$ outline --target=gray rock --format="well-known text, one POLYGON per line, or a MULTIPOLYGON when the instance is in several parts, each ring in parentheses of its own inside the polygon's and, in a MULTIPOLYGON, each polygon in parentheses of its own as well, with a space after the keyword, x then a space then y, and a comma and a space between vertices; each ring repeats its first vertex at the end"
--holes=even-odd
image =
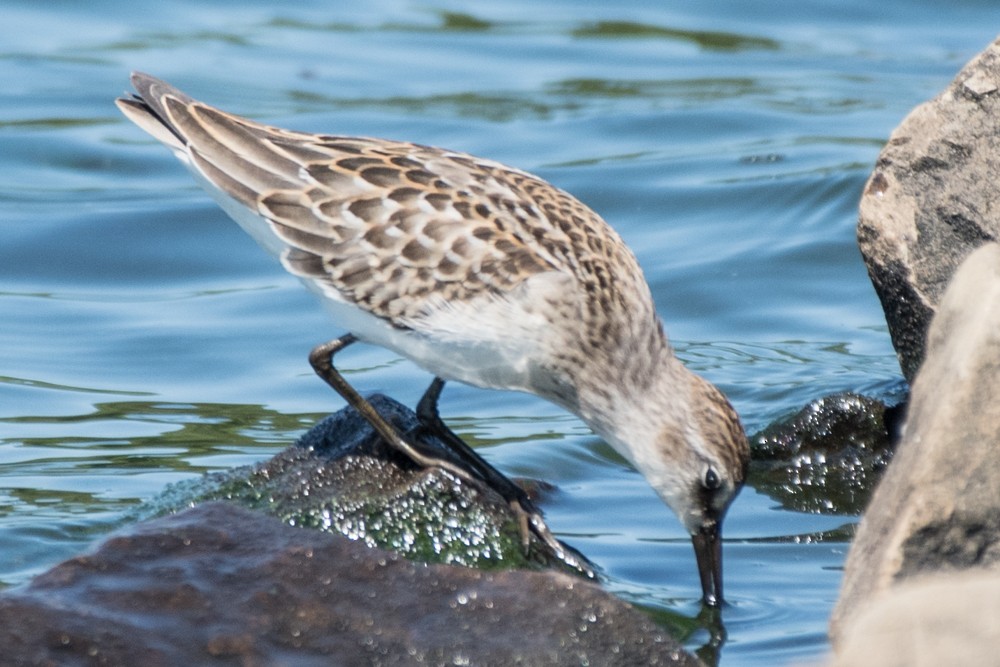
MULTIPOLYGON (((382 441, 367 421, 350 408, 345 408, 316 424, 294 445, 261 464, 223 471, 174 485, 134 515, 136 520, 173 512, 207 500, 223 500, 267 513, 291 525, 338 533, 419 561, 455 564, 484 568, 554 567, 581 574, 572 564, 583 558, 567 547, 565 560, 532 534, 527 552, 523 547, 516 517, 508 503, 491 488, 471 486, 439 468, 421 469, 382 441)), ((446 457, 450 451, 435 437, 422 432, 415 413, 393 400, 379 394, 369 398, 372 405, 407 437, 446 457)))
POLYGON ((582 579, 555 572, 484 571, 454 566, 422 565, 337 535, 289 527, 278 520, 225 503, 209 503, 176 515, 137 524, 109 538, 93 551, 57 566, 24 587, 0 593, 0 656, 10 665, 345 665, 568 665, 700 665, 642 613, 582 579))
POLYGON ((943 574, 912 580, 900 585, 852 620, 833 663, 835 667, 912 667, 916 665, 995 665, 999 663, 1000 629, 1000 574, 976 572, 943 574))
POLYGON ((997 186, 1000 158, 1000 42, 995 42, 963 68, 949 87, 936 98, 914 109, 890 137, 864 190, 860 205, 858 242, 874 286, 882 304, 904 376, 912 383, 923 357, 927 329, 944 290, 957 266, 979 245, 1000 238, 1000 190, 997 186))
MULTIPOLYGON (((951 571, 1000 569, 1000 465, 996 465, 1000 442, 1000 284, 1000 245, 990 244, 974 252, 961 266, 940 302, 928 335, 927 357, 913 385, 907 421, 895 457, 872 498, 847 559, 842 590, 831 623, 831 635, 839 644, 842 630, 860 612, 891 587, 919 575, 951 571)), ((965 612, 975 617, 981 610, 970 604, 965 612)))

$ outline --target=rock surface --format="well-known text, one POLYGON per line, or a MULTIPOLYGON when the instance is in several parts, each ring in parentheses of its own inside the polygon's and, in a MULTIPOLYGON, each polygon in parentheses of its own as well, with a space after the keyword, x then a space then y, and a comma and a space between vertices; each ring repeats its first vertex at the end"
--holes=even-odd
POLYGON ((642 613, 581 579, 556 572, 484 571, 446 565, 421 565, 337 535, 289 527, 278 520, 225 503, 209 503, 175 515, 138 524, 106 539, 96 550, 57 566, 25 586, 0 593, 0 652, 6 665, 316 665, 507 664, 700 665, 642 613))
POLYGON ((936 98, 914 109, 890 137, 863 192, 857 239, 874 286, 881 301, 904 376, 912 383, 923 357, 927 329, 944 290, 958 265, 979 245, 1000 238, 1000 187, 996 187, 1000 166, 1000 42, 995 42, 963 68, 949 87, 936 98))
MULTIPOLYGON (((572 564, 583 558, 567 547, 563 559, 533 534, 527 553, 522 545, 517 519, 507 502, 491 489, 469 485, 439 468, 421 469, 386 444, 354 409, 346 408, 314 425, 297 443, 265 462, 209 475, 173 486, 135 515, 137 519, 169 513, 207 500, 225 500, 269 514, 291 525, 338 533, 422 562, 457 564, 482 568, 554 567, 580 573, 572 564)), ((415 413, 397 402, 379 394, 369 398, 373 406, 411 440, 418 440, 439 454, 448 456, 449 450, 435 437, 422 433, 415 413)))
MULTIPOLYGON (((900 582, 921 575, 970 569, 983 572, 1000 569, 1000 465, 996 464, 1000 446, 1000 288, 1000 245, 990 244, 974 252, 961 266, 941 301, 928 335, 927 357, 913 385, 907 423, 897 451, 864 516, 847 559, 841 595, 834 612, 830 631, 836 644, 843 642, 844 627, 858 627, 851 620, 900 582)), ((983 611, 970 603, 964 611, 970 624, 983 611)), ((933 635, 921 638, 922 642, 938 641, 933 635)), ((984 574, 984 582, 996 576, 984 574)))
POLYGON ((874 486, 891 459, 896 441, 900 408, 887 406, 879 400, 846 392, 817 399, 789 419, 774 423, 750 438, 752 455, 750 481, 754 488, 779 501, 785 508, 796 511, 858 516, 867 504, 874 486))
POLYGON ((893 593, 877 601, 852 621, 834 662, 834 667, 912 667, 922 665, 996 665, 1000 660, 1000 574, 964 573, 951 573, 913 580, 900 585, 893 593))

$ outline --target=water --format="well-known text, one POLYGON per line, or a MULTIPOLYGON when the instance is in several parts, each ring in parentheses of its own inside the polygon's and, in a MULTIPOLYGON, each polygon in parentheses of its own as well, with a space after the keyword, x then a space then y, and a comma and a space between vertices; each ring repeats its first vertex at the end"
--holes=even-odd
MULTIPOLYGON (((898 388, 899 374, 882 317, 853 240, 857 198, 874 158, 891 130, 913 106, 942 90, 964 62, 993 39, 1000 12, 993 2, 770 2, 664 3, 513 0, 487 7, 452 1, 345 3, 190 2, 152 5, 114 0, 34 3, 4 1, 0 30, 0 267, 0 583, 16 584, 73 554, 117 525, 125 511, 178 479, 267 458, 341 403, 310 371, 305 357, 311 346, 340 332, 305 291, 216 208, 172 157, 119 116, 110 101, 126 89, 129 69, 146 69, 221 107, 295 129, 384 136, 456 148, 520 166, 570 190, 601 213, 635 249, 681 357, 728 392, 751 432, 823 395, 849 389, 882 396, 898 388)), ((545 505, 551 527, 606 569, 612 590, 652 611, 695 615, 698 590, 691 548, 680 527, 641 478, 574 419, 531 397, 448 386, 440 408, 453 425, 509 474, 551 480, 561 489, 545 505)), ((747 487, 727 521, 728 642, 722 664, 774 665, 819 660, 828 652, 825 631, 848 544, 819 538, 857 518, 792 513, 747 487)), ((384 351, 360 347, 344 354, 351 379, 364 391, 381 390, 412 404, 430 380, 426 374, 384 351)))

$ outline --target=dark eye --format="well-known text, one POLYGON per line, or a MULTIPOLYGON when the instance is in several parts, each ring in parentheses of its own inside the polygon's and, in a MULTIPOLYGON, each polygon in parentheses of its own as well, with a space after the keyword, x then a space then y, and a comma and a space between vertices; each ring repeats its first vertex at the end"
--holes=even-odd
POLYGON ((708 467, 705 473, 703 484, 704 488, 711 491, 718 489, 721 484, 721 480, 714 468, 708 467))

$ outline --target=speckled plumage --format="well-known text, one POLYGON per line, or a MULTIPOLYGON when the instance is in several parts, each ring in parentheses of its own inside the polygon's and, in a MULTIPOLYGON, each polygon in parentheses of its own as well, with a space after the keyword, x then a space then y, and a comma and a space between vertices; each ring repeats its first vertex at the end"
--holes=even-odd
POLYGON ((652 297, 637 261, 620 237, 594 212, 567 193, 526 172, 466 154, 398 141, 301 133, 262 125, 208 106, 145 74, 132 75, 138 95, 118 102, 126 116, 168 145, 235 219, 294 274, 322 295, 336 318, 358 338, 394 349, 441 377, 480 386, 533 392, 573 411, 642 471, 693 534, 709 522, 717 526, 744 479, 749 450, 738 418, 720 391, 689 371, 674 357, 654 308, 652 297))

